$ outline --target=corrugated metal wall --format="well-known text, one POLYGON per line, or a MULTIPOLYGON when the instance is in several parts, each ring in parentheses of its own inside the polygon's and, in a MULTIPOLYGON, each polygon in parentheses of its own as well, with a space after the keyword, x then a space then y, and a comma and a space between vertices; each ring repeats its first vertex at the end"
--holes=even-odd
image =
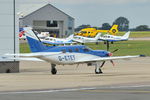
MULTIPOLYGON (((15 4, 14 0, 0 0, 0 55, 2 55, 6 53, 18 53, 19 51, 19 44, 18 33, 19 29, 18 22, 18 18, 16 13, 17 11, 18 10, 14 8, 17 8, 17 4, 15 4)), ((4 67, 8 66, 7 70, 8 70, 9 68, 11 73, 11 69, 15 69, 15 67, 12 68, 12 62, 9 63, 7 60, 6 65, 5 62, 2 62, 3 64, 0 64, 1 66, 0 70, 3 70, 3 67, 4 67), (3 66, 4 64, 5 66, 3 66)), ((17 70, 15 70, 16 73, 18 70, 19 65, 16 65, 17 70)), ((6 72, 7 71, 2 71, 2 72, 6 72)), ((15 63, 17 63, 16 61, 15 63)))

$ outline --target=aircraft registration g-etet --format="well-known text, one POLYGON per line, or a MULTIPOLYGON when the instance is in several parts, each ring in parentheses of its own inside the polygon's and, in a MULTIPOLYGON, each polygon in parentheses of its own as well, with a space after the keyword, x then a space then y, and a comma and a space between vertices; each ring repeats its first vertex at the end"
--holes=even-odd
POLYGON ((111 52, 103 50, 93 50, 84 45, 79 45, 61 46, 47 46, 40 42, 34 33, 34 32, 30 31, 32 32, 30 33, 25 32, 25 33, 27 37, 28 43, 32 52, 33 53, 15 54, 6 54, 4 55, 8 57, 3 57, 3 59, 9 59, 33 61, 45 61, 51 64, 51 72, 52 74, 56 74, 57 72, 56 65, 68 65, 86 63, 87 65, 91 65, 95 66, 95 73, 98 74, 102 73, 102 71, 101 69, 104 65, 106 61, 111 61, 109 62, 113 63, 113 60, 124 59, 126 59, 140 57, 140 55, 130 56, 115 56, 113 57, 111 52), (13 57, 15 56, 16 58, 13 57))

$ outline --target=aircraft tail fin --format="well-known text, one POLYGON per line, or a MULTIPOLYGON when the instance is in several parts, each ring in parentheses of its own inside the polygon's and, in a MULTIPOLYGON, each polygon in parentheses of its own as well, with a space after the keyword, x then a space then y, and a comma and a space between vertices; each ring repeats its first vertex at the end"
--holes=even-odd
POLYGON ((99 39, 99 38, 101 34, 102 33, 98 33, 95 37, 96 40, 99 39))
POLYGON ((118 25, 113 25, 111 29, 109 31, 110 34, 115 35, 118 33, 118 25))
POLYGON ((35 34, 31 27, 24 27, 23 30, 24 30, 24 34, 27 36, 40 41, 40 40, 36 33, 35 34))
POLYGON ((71 34, 70 36, 65 39, 69 40, 73 39, 74 35, 75 34, 71 34))
POLYGON ((129 31, 123 35, 124 40, 125 39, 128 39, 130 34, 130 31, 129 31))
POLYGON ((47 48, 39 39, 34 32, 33 32, 31 27, 26 27, 22 28, 24 29, 26 37, 27 37, 27 39, 31 52, 41 52, 45 50, 47 50, 47 48))
POLYGON ((32 38, 33 37, 29 37, 27 36, 28 43, 30 48, 31 52, 41 52, 48 49, 47 48, 42 42, 41 42, 32 38))

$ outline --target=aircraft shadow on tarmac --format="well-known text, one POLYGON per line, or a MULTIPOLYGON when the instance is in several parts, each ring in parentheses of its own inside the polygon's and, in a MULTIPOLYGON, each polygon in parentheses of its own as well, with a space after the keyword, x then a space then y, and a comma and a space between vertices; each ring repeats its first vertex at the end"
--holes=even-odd
POLYGON ((98 77, 111 76, 117 76, 115 77, 122 76, 136 76, 140 74, 138 73, 119 73, 107 74, 103 73, 105 74, 98 75, 94 75, 92 74, 85 77, 92 77, 90 76, 94 77, 98 77))

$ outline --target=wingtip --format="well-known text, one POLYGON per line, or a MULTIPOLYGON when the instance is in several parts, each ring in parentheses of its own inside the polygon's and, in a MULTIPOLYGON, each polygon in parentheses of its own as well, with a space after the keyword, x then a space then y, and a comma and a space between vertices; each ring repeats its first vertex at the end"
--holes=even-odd
POLYGON ((138 56, 140 57, 145 57, 147 56, 142 54, 140 55, 138 56))

